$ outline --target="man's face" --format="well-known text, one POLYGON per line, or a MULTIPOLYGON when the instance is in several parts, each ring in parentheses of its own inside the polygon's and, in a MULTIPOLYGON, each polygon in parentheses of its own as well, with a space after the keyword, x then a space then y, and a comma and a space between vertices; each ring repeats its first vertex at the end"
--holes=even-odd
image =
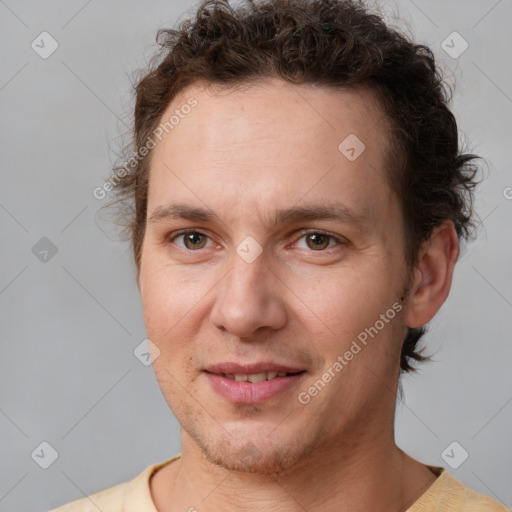
POLYGON ((399 301, 407 281, 403 252, 403 224, 398 201, 385 179, 386 128, 380 111, 369 92, 337 91, 307 86, 293 86, 277 80, 244 89, 216 94, 195 86, 182 91, 162 117, 165 122, 178 108, 180 120, 155 148, 150 173, 146 231, 143 244, 139 283, 148 338, 161 350, 153 365, 164 397, 182 426, 184 439, 201 448, 209 460, 230 469, 270 472, 289 469, 314 452, 372 442, 392 424, 401 345, 405 334, 403 311, 399 301), (237 382, 216 366, 224 363, 278 365, 302 374, 260 382, 237 382), (347 211, 339 219, 278 216, 288 209, 325 207, 341 204, 347 211), (212 212, 212 219, 173 218, 165 208, 178 204, 212 212), (198 101, 193 109, 181 109, 192 96, 198 101), (362 147, 354 135, 366 146, 355 160, 362 147))

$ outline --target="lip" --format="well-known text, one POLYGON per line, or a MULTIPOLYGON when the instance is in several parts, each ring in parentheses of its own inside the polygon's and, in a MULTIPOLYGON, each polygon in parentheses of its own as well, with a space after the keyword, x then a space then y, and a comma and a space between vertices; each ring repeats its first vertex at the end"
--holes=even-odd
MULTIPOLYGON (((298 374, 281 377, 275 377, 274 379, 256 383, 244 382, 239 382, 228 378, 222 375, 204 372, 214 391, 228 401, 240 404, 261 404, 280 394, 290 390, 298 384, 306 375, 306 371, 300 371, 298 374)), ((273 372, 278 370, 269 370, 273 372)), ((251 373, 259 373, 257 372, 248 372, 251 373)))
POLYGON ((212 365, 205 368, 205 371, 211 374, 215 374, 219 375, 224 374, 237 374, 242 375, 276 371, 275 372, 297 373, 303 371, 303 368, 296 368, 272 362, 264 362, 249 364, 246 365, 233 362, 225 362, 212 365))

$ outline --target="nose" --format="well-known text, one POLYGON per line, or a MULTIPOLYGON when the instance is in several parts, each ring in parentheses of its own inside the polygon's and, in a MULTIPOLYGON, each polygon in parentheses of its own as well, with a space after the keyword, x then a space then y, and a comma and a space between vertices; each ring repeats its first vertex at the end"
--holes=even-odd
POLYGON ((263 253, 254 261, 248 262, 238 255, 234 254, 232 265, 225 278, 221 280, 215 288, 217 294, 210 316, 211 322, 218 328, 226 331, 240 338, 251 338, 258 329, 266 328, 274 330, 282 328, 287 322, 286 308, 284 299, 286 288, 275 270, 269 267, 263 253))

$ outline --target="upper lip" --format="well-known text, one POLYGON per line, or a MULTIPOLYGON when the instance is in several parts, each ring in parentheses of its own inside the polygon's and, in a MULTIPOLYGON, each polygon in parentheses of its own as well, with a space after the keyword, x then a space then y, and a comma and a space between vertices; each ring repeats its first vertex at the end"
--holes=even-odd
POLYGON ((303 371, 303 368, 292 367, 285 365, 272 362, 263 362, 251 364, 241 364, 233 362, 225 362, 208 366, 205 371, 216 374, 227 374, 246 375, 267 372, 278 372, 295 373, 303 371))

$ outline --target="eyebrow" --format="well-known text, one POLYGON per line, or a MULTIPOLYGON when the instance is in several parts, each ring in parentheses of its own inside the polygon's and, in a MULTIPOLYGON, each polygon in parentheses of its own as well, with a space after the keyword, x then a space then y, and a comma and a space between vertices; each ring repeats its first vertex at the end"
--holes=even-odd
MULTIPOLYGON (((355 211, 342 203, 331 204, 296 206, 286 209, 280 209, 275 212, 267 224, 271 227, 280 224, 305 222, 319 220, 332 220, 353 225, 364 231, 369 227, 369 219, 362 214, 355 211)), ((219 217, 209 209, 197 207, 182 203, 172 203, 172 204, 157 206, 149 218, 151 224, 177 219, 213 223, 219 217)))

